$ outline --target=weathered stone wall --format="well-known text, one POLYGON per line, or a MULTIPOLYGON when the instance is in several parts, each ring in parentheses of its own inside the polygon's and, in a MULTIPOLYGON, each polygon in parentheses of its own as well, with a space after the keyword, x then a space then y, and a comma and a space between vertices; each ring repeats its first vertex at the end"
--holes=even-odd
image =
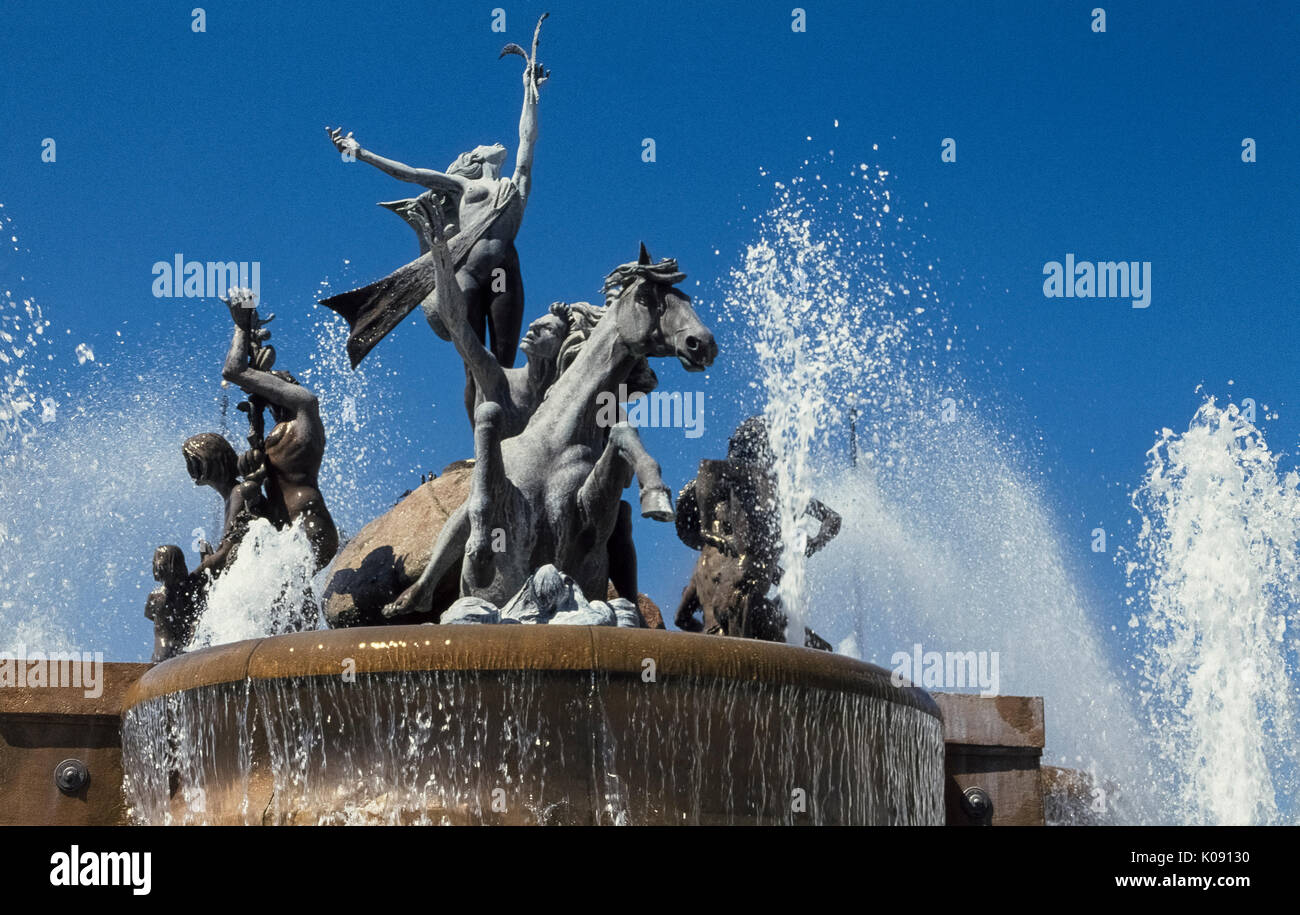
POLYGON ((101 696, 88 699, 80 687, 54 688, 0 687, 0 825, 121 825, 127 822, 123 796, 120 739, 120 717, 126 692, 151 665, 107 662, 103 667, 104 688, 101 696), (63 794, 54 782, 56 765, 68 758, 79 759, 89 770, 89 783, 74 795, 63 794))
POLYGON ((969 788, 983 788, 993 800, 992 821, 986 825, 1044 826, 1043 787, 1039 763, 1045 741, 1043 698, 1006 696, 984 698, 976 695, 935 692, 933 696, 944 715, 945 753, 945 799, 948 826, 985 825, 974 816, 964 797, 969 788))

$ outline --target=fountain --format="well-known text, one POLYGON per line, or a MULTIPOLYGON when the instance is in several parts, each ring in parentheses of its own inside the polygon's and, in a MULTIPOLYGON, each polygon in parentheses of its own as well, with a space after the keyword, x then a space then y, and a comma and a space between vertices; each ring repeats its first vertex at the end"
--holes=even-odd
POLYGON ((192 478, 223 496, 225 532, 191 573, 178 546, 159 547, 149 611, 157 630, 157 662, 126 691, 121 735, 125 798, 133 822, 153 824, 938 824, 945 821, 943 719, 935 699, 879 667, 833 653, 812 633, 785 645, 787 628, 802 633, 802 610, 786 596, 783 574, 802 581, 802 559, 833 537, 840 518, 816 499, 781 509, 815 514, 824 526, 812 543, 796 534, 798 560, 791 560, 776 502, 783 482, 763 422, 741 435, 754 459, 705 462, 683 538, 706 546, 701 569, 736 568, 699 591, 709 635, 664 631, 657 607, 639 592, 626 486, 636 477, 642 517, 661 522, 678 519, 669 488, 629 419, 628 403, 655 390, 654 360, 672 357, 690 372, 704 371, 719 353, 712 334, 679 287, 686 277, 674 259, 653 260, 647 248, 606 275, 603 304, 557 303, 531 324, 518 347, 528 364, 517 368, 509 328, 521 326, 523 305, 513 240, 530 194, 539 94, 549 72, 537 62, 540 20, 530 50, 506 46, 526 61, 518 159, 513 177, 501 177, 504 147, 482 147, 461 156, 444 173, 376 156, 339 128, 328 133, 339 152, 426 188, 418 197, 386 205, 416 230, 420 256, 378 282, 322 300, 349 322, 348 356, 354 368, 418 305, 435 334, 452 342, 465 365, 474 457, 424 484, 342 546, 318 484, 325 444, 317 396, 286 373, 274 371, 275 353, 252 291, 232 290, 226 299, 235 328, 222 376, 245 391, 249 449, 237 458, 220 436, 202 437, 184 452, 192 478), (312 628, 317 609, 310 575, 331 562, 319 607, 331 629, 312 628), (261 636, 231 642, 247 617, 261 619, 261 636))
MULTIPOLYGON (((7 280, 0 292, 0 823, 1295 823, 1300 482, 1285 451, 1288 428, 1254 409, 1207 399, 1187 411, 1162 415, 1144 473, 1139 454, 1090 460, 1044 412, 1043 378, 1013 362, 1041 338, 1020 338, 1006 315, 1040 315, 1032 254, 1027 300, 982 265, 946 262, 919 247, 913 225, 926 215, 890 160, 930 185, 947 220, 957 213, 998 220, 1034 206, 1027 194, 984 199, 919 124, 877 157, 889 120, 907 114, 912 72, 883 60, 889 109, 838 113, 807 101, 806 81, 759 77, 679 29, 664 48, 773 111, 798 109, 812 147, 790 161, 784 130, 730 129, 685 168, 633 152, 636 94, 604 93, 633 132, 624 154, 566 133, 533 172, 543 108, 556 124, 587 114, 598 95, 560 84, 538 61, 541 28, 497 63, 521 112, 513 174, 501 145, 480 146, 425 166, 346 130, 298 124, 258 150, 310 134, 337 183, 374 182, 399 250, 349 236, 354 213, 315 218, 311 243, 235 251, 230 280, 252 288, 214 290, 207 257, 257 225, 255 208, 194 214, 227 178, 196 140, 172 140, 149 160, 208 183, 111 180, 129 156, 105 158, 101 198, 80 193, 69 157, 44 169, 54 214, 113 200, 119 211, 79 222, 97 246, 62 262, 56 288, 81 308, 70 328, 21 262, 26 227, 0 202, 7 280), (762 156, 776 197, 742 234, 705 224, 762 156), (561 180, 572 210, 534 247, 520 230, 540 181, 561 180), (675 443, 638 419, 678 399, 702 421, 675 443), (103 308, 80 296, 105 250, 129 265, 102 278, 103 308), (674 184, 714 205, 697 213, 641 190, 674 184), (96 648, 153 664, 111 663, 80 684, 60 671, 96 672, 96 648), (712 288, 696 279, 710 249, 725 267, 712 288), (130 224, 140 213, 175 212, 161 233, 130 224), (609 234, 608 259, 597 260, 574 239, 609 234), (318 244, 340 238, 342 266, 323 269, 318 244), (1079 533, 1106 520, 1109 556, 1079 533), (1133 491, 1131 517, 1100 486, 1133 491), (416 186, 405 194, 379 187, 391 178, 416 186)), ((306 19, 282 36, 305 76, 287 88, 300 111, 350 106, 359 122, 374 95, 331 80, 364 60, 315 58, 348 17, 306 19)), ((492 82, 466 77, 432 37, 440 97, 456 99, 454 135, 493 108, 492 82)), ((1218 345, 1216 359, 1136 363, 1168 389, 1238 361, 1265 361, 1218 345)), ((398 66, 375 78, 393 87, 378 112, 429 98, 425 76, 406 96, 398 66)), ((633 54, 609 64, 607 85, 636 85, 643 68, 633 54)), ((954 262, 1002 243, 957 231, 954 262)), ((691 116, 666 79, 654 117, 691 116)), ((333 203, 325 181, 301 189, 301 200, 333 203)), ((1057 231, 1093 230, 1072 209, 1057 231)), ((1116 408, 1100 436, 1140 413, 1116 408)), ((585 27, 603 37, 617 20, 592 16, 585 27)))
POLYGON ((128 697, 123 732, 127 801, 136 822, 247 824, 491 823, 508 824, 942 824, 943 737, 938 708, 922 690, 894 688, 886 671, 841 656, 766 642, 611 627, 491 626, 401 626, 296 633, 201 650, 154 667, 139 680, 128 697))

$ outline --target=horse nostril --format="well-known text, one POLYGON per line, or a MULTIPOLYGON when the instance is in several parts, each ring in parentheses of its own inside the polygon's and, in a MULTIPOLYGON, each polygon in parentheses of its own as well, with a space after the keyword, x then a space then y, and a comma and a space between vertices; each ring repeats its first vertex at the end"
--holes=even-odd
POLYGON ((683 349, 682 355, 690 360, 692 364, 701 368, 711 363, 717 354, 717 346, 711 333, 706 329, 702 333, 694 334, 688 333, 683 335, 682 340, 683 349))

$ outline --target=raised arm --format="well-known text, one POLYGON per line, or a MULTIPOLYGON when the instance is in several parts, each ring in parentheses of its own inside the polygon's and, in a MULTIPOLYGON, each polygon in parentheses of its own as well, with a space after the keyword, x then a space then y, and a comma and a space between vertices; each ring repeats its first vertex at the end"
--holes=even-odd
POLYGON ((223 366, 222 376, 227 381, 236 385, 247 393, 257 395, 269 402, 296 410, 314 409, 317 405, 317 398, 306 388, 278 377, 270 372, 257 369, 250 365, 252 309, 242 304, 242 300, 233 295, 227 303, 236 323, 230 348, 223 366))
POLYGON ((523 198, 527 200, 530 190, 535 146, 538 133, 538 121, 537 108, 540 86, 549 78, 549 72, 537 62, 537 50, 542 22, 550 15, 545 13, 539 18, 535 31, 530 55, 525 53, 517 44, 508 44, 501 55, 514 54, 524 57, 527 63, 523 76, 524 98, 519 127, 519 144, 513 181, 523 198))
POLYGON ((250 332, 245 328, 236 326, 222 374, 224 379, 238 386, 247 393, 257 395, 272 403, 297 410, 315 406, 317 402, 315 395, 303 386, 289 382, 269 372, 253 368, 248 361, 250 332))
POLYGON ((436 226, 431 241, 430 252, 435 273, 435 287, 431 297, 422 304, 428 321, 436 332, 435 316, 440 319, 478 388, 488 400, 500 403, 508 396, 509 388, 504 371, 494 356, 475 335, 468 318, 468 304, 456 278, 453 264, 440 226, 436 226))
POLYGON ((536 93, 530 73, 526 72, 524 76, 525 93, 519 128, 519 144, 513 181, 524 200, 528 199, 531 188, 531 181, 536 140, 538 135, 538 123, 536 93))
POLYGON ((400 180, 418 184, 431 189, 456 194, 462 193, 465 184, 462 179, 432 169, 416 168, 397 161, 385 158, 361 147, 350 132, 345 136, 340 128, 331 129, 327 127, 330 138, 340 152, 349 153, 356 159, 367 163, 400 180))

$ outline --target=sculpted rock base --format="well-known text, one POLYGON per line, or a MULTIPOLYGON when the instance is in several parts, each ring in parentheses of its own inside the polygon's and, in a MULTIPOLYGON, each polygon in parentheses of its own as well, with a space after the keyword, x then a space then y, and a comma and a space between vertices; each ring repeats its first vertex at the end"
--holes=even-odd
POLYGON ((340 550, 324 592, 323 611, 331 628, 394 623, 420 623, 437 621, 437 614, 457 600, 459 565, 438 585, 432 614, 411 614, 401 620, 384 618, 380 610, 415 582, 429 560, 430 546, 449 516, 468 498, 473 461, 458 461, 445 468, 439 476, 420 485, 384 514, 370 522, 340 550))
POLYGON ((440 621, 445 624, 531 624, 615 626, 626 628, 647 628, 638 607, 627 599, 615 598, 607 602, 599 600, 589 602, 573 580, 548 564, 539 569, 503 607, 498 608, 486 600, 470 596, 459 599, 442 615, 440 621))
MULTIPOLYGON (((420 485, 385 513, 369 523, 340 550, 324 590, 323 611, 330 628, 397 623, 413 624, 435 622, 458 599, 458 565, 439 583, 431 614, 411 614, 399 620, 382 618, 381 609, 414 583, 428 562, 430 545, 448 518, 468 497, 473 461, 463 460, 448 465, 439 476, 420 485)), ((645 594, 638 594, 635 609, 645 628, 665 629, 659 607, 645 594)), ((604 601, 611 604, 618 596, 610 585, 604 601)))

